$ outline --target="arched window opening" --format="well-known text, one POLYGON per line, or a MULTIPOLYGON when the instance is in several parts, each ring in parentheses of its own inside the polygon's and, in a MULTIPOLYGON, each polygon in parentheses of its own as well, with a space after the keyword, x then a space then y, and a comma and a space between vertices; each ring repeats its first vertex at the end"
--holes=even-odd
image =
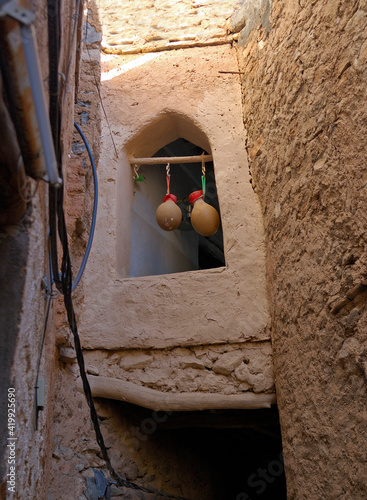
MULTIPOLYGON (((225 262, 223 246, 223 233, 221 225, 216 233, 211 236, 205 237, 198 234, 192 226, 190 218, 191 214, 191 206, 189 200, 189 194, 201 188, 202 163, 188 164, 184 163, 171 165, 170 192, 177 197, 177 204, 182 212, 182 223, 173 231, 164 231, 157 225, 155 214, 157 207, 161 204, 166 193, 166 165, 142 165, 139 169, 139 175, 144 177, 144 182, 134 182, 134 194, 132 220, 130 264, 130 277, 148 276, 222 267, 225 266, 225 262)), ((167 157, 167 164, 171 156, 197 156, 203 154, 203 149, 183 138, 179 138, 165 146, 155 153, 154 157, 167 157)), ((220 213, 215 177, 214 166, 211 162, 206 164, 206 192, 205 201, 216 209, 220 213)))

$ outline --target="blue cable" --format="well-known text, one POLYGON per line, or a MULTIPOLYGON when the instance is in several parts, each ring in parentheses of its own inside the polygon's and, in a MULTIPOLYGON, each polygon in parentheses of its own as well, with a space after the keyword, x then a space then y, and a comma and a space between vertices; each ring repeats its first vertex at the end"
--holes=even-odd
POLYGON ((86 138, 85 137, 78 124, 74 121, 74 125, 81 137, 86 147, 90 160, 92 168, 93 173, 94 189, 94 199, 92 220, 89 237, 85 253, 80 268, 76 277, 72 284, 72 291, 74 291, 78 284, 83 274, 89 255, 92 244, 93 239, 95 230, 96 218, 97 214, 98 194, 98 182, 96 168, 92 152, 86 138))

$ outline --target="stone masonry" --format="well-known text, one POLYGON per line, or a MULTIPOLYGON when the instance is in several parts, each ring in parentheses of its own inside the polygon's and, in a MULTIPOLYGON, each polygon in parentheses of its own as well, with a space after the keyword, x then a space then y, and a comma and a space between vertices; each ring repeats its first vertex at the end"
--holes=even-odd
POLYGON ((326 499, 365 500, 367 493, 365 470, 365 445, 367 438, 367 406, 366 402, 367 358, 366 327, 367 312, 366 165, 366 138, 367 12, 367 2, 327 0, 312 2, 291 0, 272 2, 271 12, 257 15, 239 50, 243 97, 243 112, 253 186, 261 201, 266 233, 268 279, 272 314, 272 337, 279 409, 281 421, 288 494, 289 499, 305 500, 326 499))

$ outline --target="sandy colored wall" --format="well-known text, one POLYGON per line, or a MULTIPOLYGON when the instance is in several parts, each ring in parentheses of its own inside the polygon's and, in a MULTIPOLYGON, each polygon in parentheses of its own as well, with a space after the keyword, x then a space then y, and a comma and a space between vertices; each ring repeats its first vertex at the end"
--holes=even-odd
MULTIPOLYGON (((100 150, 97 124, 101 119, 92 67, 98 73, 99 24, 95 9, 91 4, 89 14, 90 33, 95 33, 83 54, 82 78, 80 82, 78 118, 97 158, 100 193, 95 241, 83 280, 74 295, 88 372, 95 376, 118 378, 151 388, 169 392, 207 392, 228 395, 250 392, 274 394, 274 386, 265 283, 265 266, 263 236, 259 206, 249 182, 242 118, 239 112, 241 94, 238 75, 219 75, 218 69, 238 71, 236 53, 228 46, 172 52, 140 60, 109 56, 104 62, 101 91, 113 138, 113 144, 107 123, 102 119, 100 150), (130 217, 134 189, 131 167, 127 160, 128 153, 151 154, 183 133, 189 139, 213 151, 224 229, 227 268, 134 279, 127 278, 130 248, 130 217), (186 297, 184 308, 171 310, 172 295, 176 296, 179 303, 186 297), (230 311, 216 310, 225 296, 230 311), (141 141, 140 131, 146 132, 149 140, 141 141), (157 134, 158 125, 163 125, 164 133, 157 134)), ((97 407, 112 461, 118 471, 140 484, 195 498, 215 499, 216 480, 212 477, 213 462, 196 448, 200 440, 184 437, 183 441, 176 435, 165 437, 147 427, 156 416, 120 402, 99 400, 97 407)), ((59 332, 59 374, 55 404, 53 467, 50 496, 61 499, 65 489, 90 495, 94 467, 105 467, 99 456, 83 395, 75 391, 78 375, 72 343, 66 327, 61 325, 59 332), (65 433, 65 414, 70 424, 65 433)), ((88 201, 91 191, 86 172, 87 157, 80 140, 76 139, 71 156, 70 189, 67 208, 72 237, 74 263, 80 260, 88 231, 88 201)), ((134 498, 134 492, 114 488, 113 493, 117 498, 134 498)))
POLYGON ((235 4, 235 0, 183 0, 179 2, 167 0, 127 0, 122 4, 117 0, 102 0, 99 4, 101 21, 103 25, 103 34, 102 49, 107 53, 131 54, 176 49, 192 44, 221 44, 227 37, 226 19, 231 15, 235 4))
POLYGON ((367 5, 365 1, 323 1, 318 2, 274 1, 270 17, 262 21, 260 14, 256 16, 252 31, 239 50, 241 59, 244 117, 253 186, 261 201, 266 233, 267 264, 278 401, 280 411, 289 499, 365 499, 367 491, 366 481, 365 446, 367 435, 366 374, 366 223, 365 154, 367 43, 366 35, 367 5), (270 32, 266 37, 266 24, 270 24, 270 32))
MULTIPOLYGON (((272 392, 273 382, 265 284, 263 233, 258 203, 249 181, 240 111, 240 89, 238 75, 220 74, 219 70, 236 71, 237 63, 235 51, 226 45, 217 48, 191 49, 177 53, 156 54, 154 59, 134 68, 120 60, 121 75, 114 77, 107 71, 103 76, 102 90, 105 108, 119 157, 115 153, 108 127, 104 124, 101 154, 98 170, 100 189, 97 229, 90 259, 81 286, 82 301, 79 308, 80 330, 84 348, 96 351, 95 355, 87 353, 87 367, 90 373, 110 376, 160 390, 179 392, 202 391, 226 395, 250 391, 272 392), (129 155, 149 156, 178 137, 184 137, 205 148, 213 154, 224 238, 226 266, 222 268, 134 278, 129 278, 132 202, 134 194, 133 171, 128 159, 129 155), (125 356, 137 356, 129 371, 124 364, 125 356), (143 355, 146 349, 153 349, 152 356, 143 355), (187 366, 179 355, 187 357, 187 366), (185 353, 179 351, 181 347, 188 347, 185 353), (140 349, 135 354, 131 349, 140 349)), ((149 234, 161 231, 154 221, 143 245, 150 246, 149 234)))
MULTIPOLYGON (((45 295, 47 218, 47 185, 41 181, 35 192, 35 181, 31 181, 31 187, 35 194, 28 206, 26 215, 18 224, 0 228, 0 247, 1 261, 0 268, 1 290, 0 306, 1 358, 1 472, 0 497, 12 499, 45 499, 47 495, 51 454, 50 435, 53 413, 53 407, 55 364, 55 348, 53 322, 54 314, 52 305, 42 356, 41 351, 42 337, 45 325, 46 303, 45 295), (16 438, 14 450, 7 447, 3 441, 9 437, 7 426, 7 391, 9 387, 15 389, 16 420, 14 434, 16 438), (35 388, 37 384, 37 371, 39 362, 39 377, 45 381, 44 407, 38 414, 37 429, 36 420, 35 388), (15 483, 6 483, 11 477, 6 477, 10 465, 15 466, 15 483), (8 490, 9 486, 14 486, 13 490, 8 490)), ((44 90, 48 101, 48 57, 47 2, 34 2, 30 4, 35 14, 35 23, 41 67, 41 78, 44 83, 44 90)), ((67 153, 71 143, 70 131, 72 127, 73 107, 73 93, 69 91, 65 97, 63 109, 65 113, 62 132, 62 140, 67 153)), ((64 1, 61 15, 62 25, 62 40, 66 49, 71 38, 73 6, 64 1)), ((66 72, 67 60, 70 56, 70 69, 69 90, 74 87, 75 43, 70 52, 64 51, 60 70, 66 72)))
POLYGON ((237 63, 234 52, 225 45, 219 48, 191 49, 178 54, 164 53, 142 67, 133 69, 103 83, 104 101, 115 143, 120 156, 116 159, 109 134, 103 131, 102 153, 99 167, 100 195, 99 215, 94 245, 83 285, 85 300, 81 313, 81 330, 84 348, 166 347, 267 339, 267 308, 266 304, 262 224, 257 200, 250 186, 242 134, 237 133, 241 130, 240 89, 237 76, 218 74, 219 69, 236 69, 237 63), (208 137, 213 153, 224 237, 224 247, 227 267, 217 269, 131 279, 123 279, 118 261, 124 259, 130 262, 130 224, 133 190, 132 170, 127 157, 129 152, 152 155, 162 146, 186 132, 182 125, 186 120, 208 137), (98 289, 98 303, 93 299, 98 289))

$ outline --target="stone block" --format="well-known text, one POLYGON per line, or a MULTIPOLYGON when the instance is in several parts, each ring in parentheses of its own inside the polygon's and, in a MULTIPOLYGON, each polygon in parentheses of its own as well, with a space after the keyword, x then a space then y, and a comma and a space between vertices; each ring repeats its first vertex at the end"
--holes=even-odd
POLYGON ((249 365, 245 364, 241 364, 241 365, 237 367, 234 373, 236 379, 242 382, 247 384, 255 393, 259 393, 269 391, 273 387, 274 383, 273 371, 272 366, 268 366, 262 373, 256 374, 251 373, 249 365))
POLYGON ((201 370, 205 369, 205 365, 203 361, 195 358, 194 356, 186 356, 180 360, 180 367, 183 368, 188 368, 201 369, 201 370))
POLYGON ((126 355, 122 354, 120 359, 119 366, 125 370, 142 369, 149 365, 153 362, 153 357, 148 355, 140 354, 132 354, 126 355))
POLYGON ((74 349, 72 348, 61 348, 60 351, 59 356, 59 360, 65 363, 73 363, 76 359, 76 354, 74 349))
POLYGON ((242 362, 245 357, 244 353, 240 351, 233 351, 224 354, 220 356, 218 360, 214 363, 213 367, 213 371, 216 373, 226 375, 230 375, 235 369, 242 362))
POLYGON ((87 373, 93 375, 98 376, 99 374, 99 369, 93 365, 91 365, 87 367, 87 373))

